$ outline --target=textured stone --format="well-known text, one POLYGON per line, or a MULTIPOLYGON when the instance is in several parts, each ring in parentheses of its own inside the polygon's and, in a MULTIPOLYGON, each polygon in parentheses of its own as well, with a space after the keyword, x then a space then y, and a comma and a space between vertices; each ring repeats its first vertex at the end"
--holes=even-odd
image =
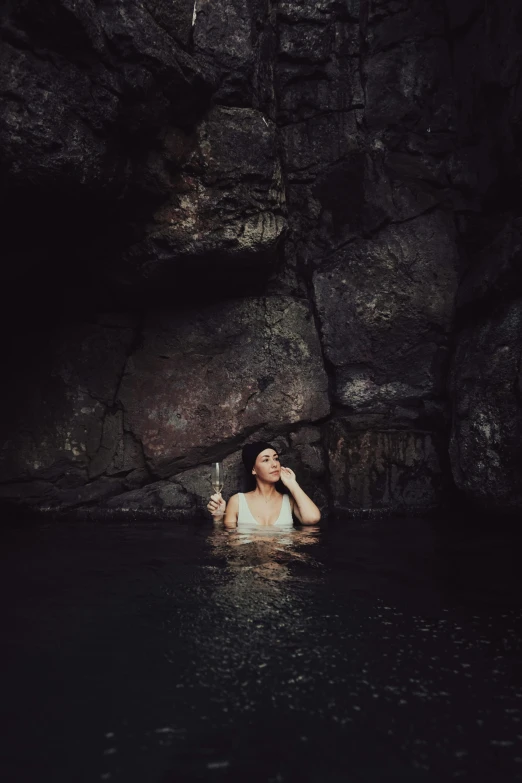
POLYGON ((101 319, 102 323, 70 325, 67 330, 40 335, 40 342, 27 344, 27 354, 21 358, 32 357, 32 363, 20 369, 25 382, 12 406, 2 412, 2 447, 0 451, 0 478, 4 481, 26 478, 55 480, 70 471, 82 474, 85 480, 99 476, 111 463, 121 431, 121 414, 113 410, 117 388, 134 336, 133 319, 101 319))
MULTIPOLYGON (((108 498, 121 492, 124 487, 123 481, 117 479, 103 476, 83 486, 72 489, 61 491, 54 501, 50 503, 44 503, 43 508, 50 509, 55 506, 63 509, 94 505, 98 505, 108 498)), ((42 508, 42 502, 39 506, 42 508)))
POLYGON ((303 445, 315 444, 321 441, 321 428, 312 426, 303 426, 296 431, 289 434, 290 443, 292 447, 295 447, 303 445))
POLYGON ((203 62, 214 71, 216 80, 215 98, 217 103, 241 107, 254 106, 273 116, 274 92, 272 82, 272 50, 275 44, 275 32, 272 26, 270 3, 265 0, 199 0, 196 6, 197 14, 193 32, 194 52, 198 62, 203 62))
POLYGON ((174 514, 179 516, 180 512, 188 512, 193 511, 193 504, 190 496, 185 493, 180 486, 167 481, 160 481, 150 483, 142 488, 137 489, 119 494, 106 502, 105 507, 114 512, 129 513, 134 513, 138 512, 151 517, 155 513, 166 514, 174 514))
POLYGON ((407 406, 442 393, 441 377, 447 351, 447 337, 451 328, 456 287, 456 253, 450 224, 444 215, 433 213, 413 221, 387 228, 370 241, 354 242, 337 254, 327 267, 314 274, 314 289, 326 356, 335 368, 335 391, 337 400, 354 412, 381 413, 396 405, 407 406))
POLYGON ((95 507, 113 496, 133 492, 125 501, 161 512, 187 514, 204 506, 202 482, 214 457, 233 461, 240 481, 239 447, 250 437, 283 438, 280 448, 307 488, 326 497, 327 463, 323 450, 330 391, 353 449, 347 457, 360 502, 384 502, 368 466, 385 464, 390 508, 408 506, 406 483, 428 508, 431 467, 430 432, 445 433, 453 404, 452 464, 456 483, 469 498, 499 511, 518 508, 520 392, 517 380, 517 302, 520 298, 520 209, 522 98, 520 71, 521 31, 518 6, 466 0, 456 5, 404 0, 277 2, 259 0, 169 0, 53 1, 9 3, 2 15, 0 79, 0 185, 4 222, 2 275, 13 294, 2 313, 7 384, 1 424, 0 478, 5 496, 20 503, 95 507), (171 313, 147 318, 141 335, 133 322, 94 315, 115 308, 171 313), (353 458, 358 443, 366 457, 356 482, 353 458), (457 343, 450 395, 446 388, 449 355, 457 343), (417 457, 416 474, 404 455, 412 447, 417 457), (313 310, 320 325, 321 351, 310 316, 313 310))
POLYGON ((140 346, 126 366, 118 397, 123 407, 127 426, 140 441, 149 467, 156 475, 169 476, 181 468, 196 464, 212 446, 245 437, 252 431, 269 424, 272 429, 283 428, 302 421, 319 419, 328 413, 327 380, 322 364, 319 344, 310 312, 304 303, 284 297, 226 302, 209 309, 203 315, 197 312, 165 313, 150 316, 145 325, 140 346))
POLYGON ((237 274, 245 274, 244 265, 260 264, 274 257, 278 242, 285 226, 282 178, 276 147, 275 126, 258 111, 247 108, 231 108, 216 106, 198 126, 192 152, 188 153, 186 165, 178 180, 172 198, 155 213, 153 225, 142 242, 132 247, 127 254, 124 274, 131 280, 142 279, 153 282, 163 279, 183 279, 187 262, 201 265, 201 275, 208 267, 216 277, 216 264, 224 269, 233 264, 237 274))
POLYGON ((484 318, 480 324, 467 327, 459 336, 452 369, 451 390, 454 401, 454 413, 450 449, 451 464, 456 485, 465 493, 466 497, 483 509, 514 512, 522 510, 522 300, 518 299, 484 318))
POLYGON ((332 507, 335 514, 356 513, 373 510, 392 512, 426 511, 437 507, 442 499, 442 473, 432 434, 412 431, 388 431, 354 432, 346 427, 342 419, 336 419, 331 422, 327 430, 329 467, 331 478, 332 507))
POLYGON ((436 25, 440 29, 444 23, 443 15, 437 12, 429 18, 429 14, 412 21, 416 29, 412 35, 411 27, 404 24, 404 17, 391 17, 372 31, 369 54, 364 64, 365 90, 365 121, 371 131, 376 132, 400 127, 402 133, 407 128, 431 132, 454 130, 456 123, 454 95, 452 89, 450 52, 448 42, 435 34, 436 25), (428 29, 430 37, 425 39, 428 29))
POLYGON ((93 2, 74 3, 69 0, 55 0, 47 10, 34 0, 26 0, 11 11, 3 30, 5 38, 0 76, 2 99, 0 137, 4 169, 18 184, 100 191, 120 193, 128 180, 124 167, 127 162, 123 146, 118 153, 119 122, 125 122, 125 133, 148 132, 161 126, 169 112, 169 103, 186 108, 197 99, 199 87, 203 102, 208 78, 194 59, 179 46, 163 26, 166 13, 170 18, 170 28, 184 18, 185 31, 180 37, 185 39, 191 18, 189 3, 178 1, 175 8, 168 3, 155 3, 155 13, 149 13, 152 3, 141 0, 129 4, 121 0, 100 5, 93 2))
POLYGON ((297 178, 301 179, 306 178, 312 179, 314 174, 322 167, 326 165, 331 165, 342 159, 356 147, 357 142, 355 118, 353 112, 349 111, 313 117, 303 122, 287 125, 282 128, 281 133, 285 154, 284 161, 286 169, 291 180, 297 178))
POLYGON ((501 225, 489 224, 488 229, 494 235, 488 239, 484 236, 484 243, 468 268, 459 286, 458 299, 459 307, 469 306, 488 298, 496 300, 522 292, 522 218, 514 218, 511 214, 501 216, 501 225))

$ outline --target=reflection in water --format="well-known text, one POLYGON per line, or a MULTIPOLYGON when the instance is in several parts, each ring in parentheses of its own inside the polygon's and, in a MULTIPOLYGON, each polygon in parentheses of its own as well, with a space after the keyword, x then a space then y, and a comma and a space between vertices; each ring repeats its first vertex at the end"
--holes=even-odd
MULTIPOLYGON (((220 569, 221 578, 212 591, 212 611, 221 617, 221 621, 210 636, 201 629, 202 645, 212 658, 219 657, 225 668, 218 689, 230 688, 229 677, 234 678, 233 670, 240 666, 244 680, 252 684, 236 694, 237 706, 248 711, 253 709, 255 700, 252 688, 257 688, 258 667, 281 655, 280 666, 302 656, 301 639, 306 638, 310 615, 305 610, 306 600, 304 595, 319 576, 313 553, 307 550, 318 542, 320 535, 319 528, 284 530, 229 531, 216 527, 207 540, 214 553, 227 567, 220 569)), ((205 611, 191 622, 205 623, 205 611)))
POLYGON ((319 542, 320 530, 318 526, 299 529, 283 530, 264 528, 242 530, 238 529, 232 530, 216 529, 211 539, 211 544, 215 552, 226 559, 229 568, 244 571, 251 571, 259 577, 273 581, 282 581, 290 578, 290 565, 294 562, 312 564, 313 556, 299 549, 305 545, 310 545, 319 542))
POLYGON ((444 781, 463 776, 470 780, 521 780, 522 739, 520 709, 522 615, 521 540, 492 534, 471 540, 465 534, 438 535, 426 521, 411 518, 381 523, 279 530, 229 531, 210 525, 55 526, 14 529, 0 568, 10 633, 3 650, 9 677, 1 695, 11 718, 3 729, 12 765, 3 779, 39 780, 67 783, 78 780, 78 759, 82 758, 82 780, 110 780, 114 783, 159 783, 244 780, 253 783, 308 781, 444 781))

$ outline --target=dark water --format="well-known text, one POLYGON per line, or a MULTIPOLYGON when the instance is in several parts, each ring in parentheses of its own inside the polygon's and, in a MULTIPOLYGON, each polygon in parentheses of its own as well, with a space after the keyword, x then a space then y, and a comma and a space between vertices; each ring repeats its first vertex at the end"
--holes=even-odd
POLYGON ((309 529, 255 539, 202 524, 46 525, 3 529, 2 586, 4 640, 2 644, 2 781, 169 783, 180 781, 338 782, 483 780, 522 781, 522 608, 521 539, 513 533, 462 532, 424 520, 398 519, 321 530, 309 529))

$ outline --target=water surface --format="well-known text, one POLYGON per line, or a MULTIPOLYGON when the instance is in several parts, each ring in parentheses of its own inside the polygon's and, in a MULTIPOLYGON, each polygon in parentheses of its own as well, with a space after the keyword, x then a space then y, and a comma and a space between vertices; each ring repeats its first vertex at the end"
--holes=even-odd
POLYGON ((199 523, 47 524, 3 528, 2 567, 5 637, 3 652, 3 781, 115 781, 143 783, 207 780, 326 782, 333 781, 444 781, 455 778, 505 781, 522 780, 522 593, 519 538, 516 534, 468 531, 419 519, 397 519, 254 536, 199 523))

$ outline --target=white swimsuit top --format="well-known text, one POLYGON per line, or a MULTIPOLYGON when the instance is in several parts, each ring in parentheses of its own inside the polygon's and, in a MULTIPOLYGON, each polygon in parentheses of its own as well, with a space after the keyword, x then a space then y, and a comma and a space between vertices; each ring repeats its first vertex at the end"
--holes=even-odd
POLYGON ((255 528, 268 531, 272 529, 287 529, 293 527, 292 512, 289 495, 283 495, 281 508, 279 516, 273 525, 261 525, 253 516, 250 510, 246 499, 244 493, 238 493, 239 503, 238 524, 238 528, 255 528))

